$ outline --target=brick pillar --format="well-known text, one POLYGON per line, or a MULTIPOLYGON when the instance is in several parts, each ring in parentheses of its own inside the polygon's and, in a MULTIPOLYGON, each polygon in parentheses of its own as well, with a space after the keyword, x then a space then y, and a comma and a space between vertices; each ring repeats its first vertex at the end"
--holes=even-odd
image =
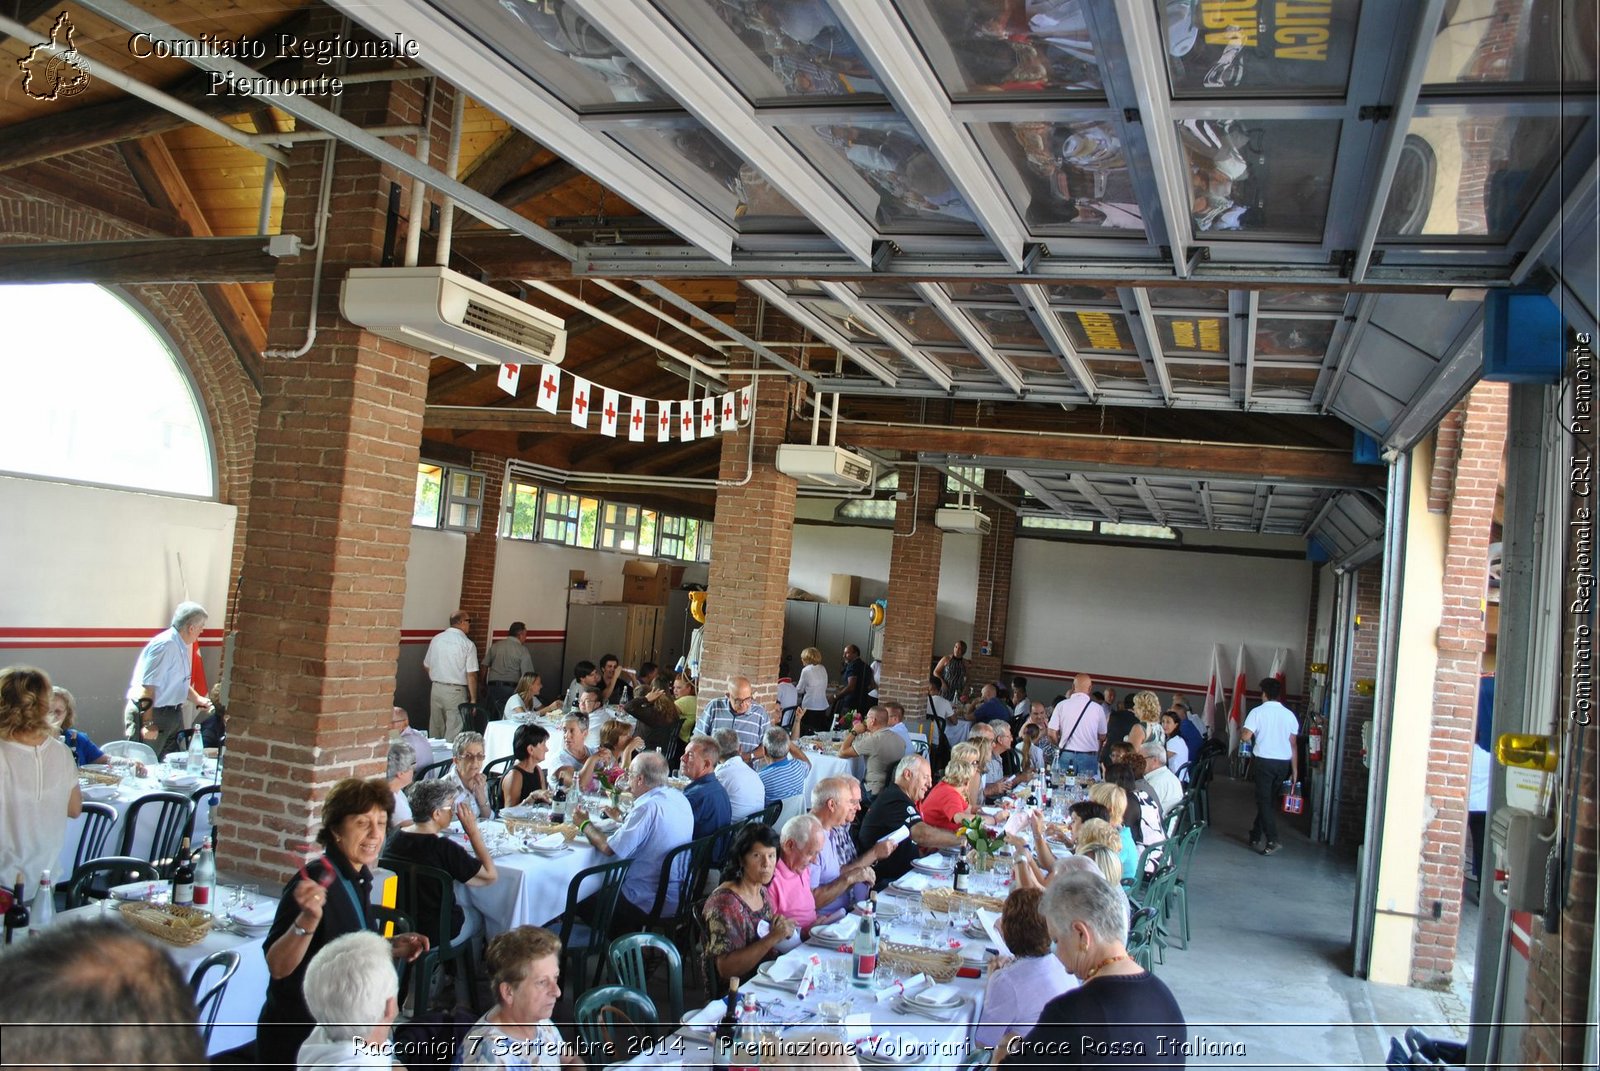
MULTIPOLYGON (((969 679, 976 682, 996 681, 1001 677, 1006 648, 1017 517, 991 502, 986 504, 980 500, 980 504, 993 520, 991 532, 981 538, 970 657, 969 679), (986 640, 990 646, 988 655, 982 653, 986 640)), ((983 483, 986 491, 1003 496, 1008 483, 1002 470, 986 470, 983 483)))
POLYGON ((925 684, 932 664, 943 534, 933 523, 944 481, 941 471, 924 465, 919 474, 915 466, 901 465, 899 487, 905 495, 897 504, 888 581, 888 605, 879 688, 879 698, 895 699, 905 705, 908 711, 921 709, 924 704, 925 684))
MULTIPOLYGON (((318 826, 325 789, 343 777, 382 775, 392 700, 429 355, 364 333, 338 316, 339 283, 349 268, 380 263, 389 187, 404 177, 352 148, 337 149, 314 345, 298 358, 269 360, 266 369, 236 627, 240 635, 233 680, 229 759, 218 820, 223 868, 277 882, 289 873, 318 826)), ((271 347, 298 349, 310 324, 313 255, 279 262, 269 334, 271 347)), ((363 126, 420 123, 423 82, 405 81, 350 85, 343 98, 344 118, 363 126)), ((299 145, 286 175, 283 230, 310 239, 314 237, 324 142, 299 145)), ((448 120, 451 91, 441 86, 434 115, 448 120)), ((433 143, 442 152, 447 132, 436 127, 433 143)))
MULTIPOLYGON (((723 435, 719 478, 743 484, 719 489, 716 498, 703 651, 698 693, 701 706, 726 691, 733 676, 749 677, 757 700, 770 708, 776 699, 776 683, 781 659, 797 488, 796 481, 774 468, 776 449, 785 439, 789 392, 777 377, 758 378, 753 421, 743 429, 723 435), (754 439, 753 470, 746 481, 751 435, 754 439)), ((728 382, 736 389, 746 384, 731 375, 728 382)), ((740 324, 742 330, 754 328, 752 317, 740 324)), ((739 312, 746 312, 746 296, 741 294, 739 312)))
POLYGON ((1486 631, 1487 553, 1505 444, 1509 392, 1504 384, 1483 382, 1474 387, 1468 397, 1457 443, 1444 445, 1455 453, 1453 492, 1450 499, 1441 619, 1438 634, 1438 660, 1434 688, 1432 748, 1427 767, 1428 817, 1424 832, 1419 918, 1413 941, 1412 984, 1447 985, 1454 967, 1466 857, 1471 850, 1466 825, 1468 783, 1486 631), (1435 902, 1442 904, 1442 915, 1435 920, 1430 912, 1435 902))
POLYGON ((481 521, 478 532, 467 534, 460 601, 460 607, 472 616, 473 628, 470 635, 479 648, 480 654, 486 650, 496 628, 503 629, 512 622, 491 621, 490 616, 497 557, 498 531, 506 458, 492 453, 474 452, 472 469, 483 476, 485 481, 481 521))
POLYGON ((1357 572, 1355 587, 1357 626, 1352 637, 1351 687, 1346 715, 1339 807, 1339 820, 1336 844, 1352 853, 1360 847, 1364 834, 1370 771, 1362 760, 1362 728, 1373 721, 1373 694, 1356 691, 1356 682, 1374 682, 1376 677, 1382 585, 1382 562, 1372 564, 1357 572))

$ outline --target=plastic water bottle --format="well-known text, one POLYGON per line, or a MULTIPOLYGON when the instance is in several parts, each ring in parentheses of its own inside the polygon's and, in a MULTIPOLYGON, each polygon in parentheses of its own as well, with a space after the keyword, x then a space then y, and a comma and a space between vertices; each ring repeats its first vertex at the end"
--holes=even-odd
POLYGON ((208 835, 204 840, 198 863, 195 869, 195 878, 193 896, 194 906, 215 912, 216 869, 211 839, 208 835))
POLYGON ((28 933, 30 937, 38 936, 41 930, 50 925, 55 915, 53 886, 50 879, 50 873, 48 869, 42 872, 41 880, 30 910, 31 926, 28 933))
POLYGON ((189 771, 198 776, 202 774, 205 760, 205 753, 203 737, 198 724, 196 724, 191 733, 188 750, 188 757, 189 771))

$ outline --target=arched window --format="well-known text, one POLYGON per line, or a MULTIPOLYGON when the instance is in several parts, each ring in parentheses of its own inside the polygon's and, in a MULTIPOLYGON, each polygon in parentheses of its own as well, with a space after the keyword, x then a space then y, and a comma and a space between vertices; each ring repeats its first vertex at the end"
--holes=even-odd
POLYGON ((106 288, 90 284, 0 285, 0 324, 5 324, 0 353, 0 395, 6 400, 0 422, 0 471, 98 484, 205 497, 215 496, 213 456, 206 423, 195 388, 165 335, 133 304, 106 288))

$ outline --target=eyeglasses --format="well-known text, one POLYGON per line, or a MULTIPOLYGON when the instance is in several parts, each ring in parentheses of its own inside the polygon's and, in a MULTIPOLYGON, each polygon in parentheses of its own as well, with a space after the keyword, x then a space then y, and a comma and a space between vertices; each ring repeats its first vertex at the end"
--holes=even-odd
POLYGON ((485 754, 481 752, 478 753, 468 752, 462 755, 461 759, 466 762, 475 762, 482 763, 485 759, 485 754))
POLYGON ((753 700, 753 696, 748 696, 738 697, 730 696, 729 700, 732 705, 739 706, 749 705, 753 700))

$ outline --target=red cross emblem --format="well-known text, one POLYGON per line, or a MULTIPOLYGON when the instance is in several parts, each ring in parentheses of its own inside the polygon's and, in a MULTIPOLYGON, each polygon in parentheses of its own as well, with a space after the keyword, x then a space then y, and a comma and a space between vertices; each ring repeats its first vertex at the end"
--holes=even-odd
POLYGON ((724 419, 731 419, 734 411, 731 403, 727 403, 724 408, 724 419))
POLYGON ((579 393, 574 398, 573 405, 578 411, 580 415, 584 415, 587 405, 585 394, 579 393))
POLYGON ((750 404, 750 399, 748 395, 741 395, 740 399, 741 417, 747 417, 750 404))
POLYGON ((612 406, 608 404, 604 412, 605 417, 609 421, 614 421, 616 417, 616 411, 612 406))
POLYGON ((553 396, 557 389, 558 385, 552 376, 547 376, 542 385, 544 392, 548 395, 553 396))
POLYGON ((641 428, 644 420, 642 413, 636 411, 633 415, 632 420, 633 425, 636 429, 641 428))
POLYGON ((707 411, 702 414, 702 422, 708 426, 712 423, 713 415, 710 411, 707 411))
POLYGON ((683 418, 683 427, 687 429, 691 428, 693 421, 691 416, 686 412, 683 418))
POLYGON ((669 417, 664 411, 660 417, 660 425, 663 429, 667 427, 669 423, 669 417))

